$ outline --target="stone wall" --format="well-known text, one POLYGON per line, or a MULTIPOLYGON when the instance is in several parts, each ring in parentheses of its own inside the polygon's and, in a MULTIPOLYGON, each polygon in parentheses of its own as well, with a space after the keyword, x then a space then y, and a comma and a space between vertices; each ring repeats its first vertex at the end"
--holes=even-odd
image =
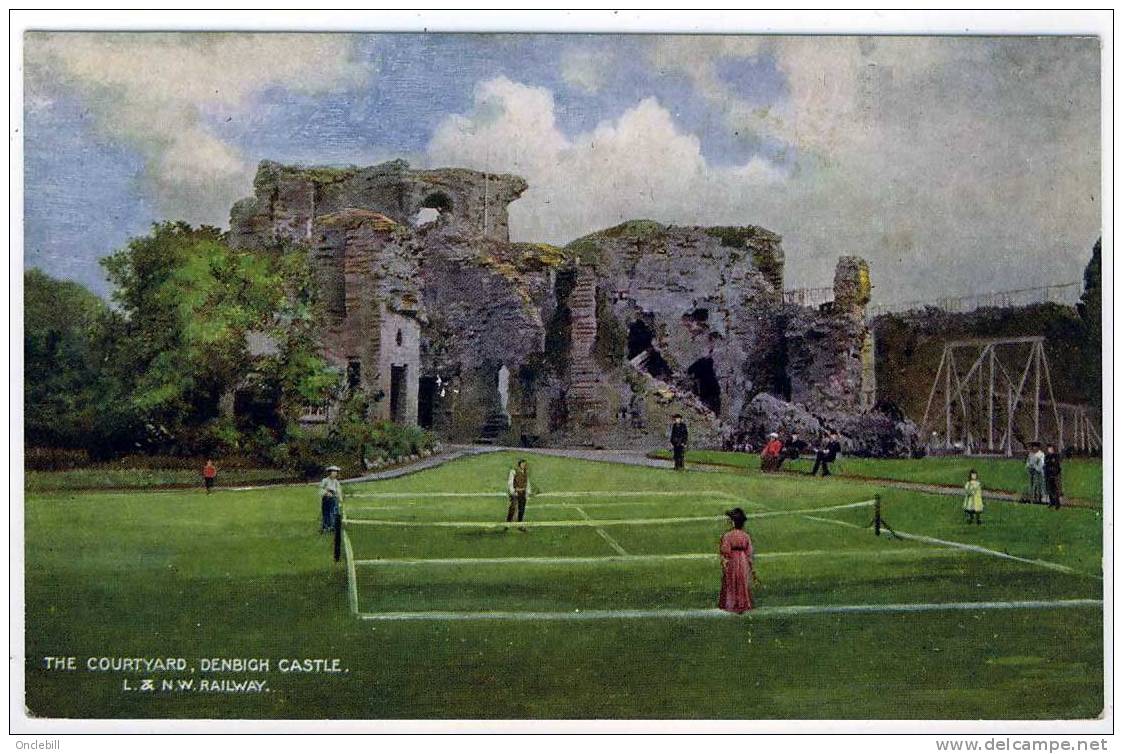
POLYGON ((339 369, 348 386, 361 388, 370 402, 370 418, 416 423, 418 384, 420 373, 420 332, 424 315, 419 306, 420 292, 416 282, 417 259, 403 243, 402 227, 384 215, 367 210, 351 209, 316 217, 311 233, 311 257, 323 314, 320 341, 322 352, 328 362, 339 369), (398 404, 398 411, 393 411, 390 404, 398 404))
POLYGON ((595 269, 588 265, 580 265, 577 270, 574 287, 569 297, 568 304, 570 315, 570 338, 568 360, 569 381, 566 394, 567 410, 570 421, 583 425, 590 426, 600 423, 608 407, 604 394, 605 387, 601 378, 603 371, 596 363, 594 357, 598 326, 597 317, 597 277, 595 269))
POLYGON ((526 182, 518 176, 487 174, 459 168, 428 170, 411 170, 405 161, 397 160, 370 167, 335 168, 287 166, 268 161, 261 162, 254 182, 255 196, 237 202, 231 210, 230 239, 235 246, 246 247, 283 240, 309 241, 315 218, 355 208, 381 213, 400 225, 411 226, 422 207, 438 209, 444 222, 462 226, 473 233, 501 241, 509 240, 508 204, 518 198, 527 188, 526 182))
POLYGON ((790 305, 785 307, 784 317, 785 369, 788 385, 784 392, 792 402, 805 405, 821 412, 860 412, 868 409, 863 400, 864 390, 869 388, 872 377, 869 366, 872 362, 870 333, 865 321, 865 308, 869 301, 871 286, 868 265, 865 260, 854 256, 842 256, 837 263, 834 283, 835 299, 815 309, 790 305))
POLYGON ((634 220, 578 239, 564 248, 508 241, 507 206, 527 188, 523 179, 458 169, 412 170, 401 160, 365 168, 302 168, 262 162, 255 180, 255 194, 232 207, 230 238, 240 248, 268 248, 281 239, 308 245, 323 306, 323 350, 329 361, 347 372, 358 370, 362 388, 374 400, 373 415, 391 419, 391 398, 404 406, 393 418, 414 423, 420 415, 449 440, 515 442, 530 436, 549 442, 635 446, 662 444, 671 412, 689 415, 696 443, 712 445, 760 422, 760 395, 784 397, 812 415, 842 417, 861 413, 863 346, 868 337, 863 315, 870 291, 869 267, 860 257, 841 257, 835 276, 835 302, 816 309, 782 304, 784 256, 779 235, 755 226, 704 228, 634 220), (436 220, 423 224, 414 222, 423 206, 437 210, 436 220), (506 376, 506 407, 500 396, 500 371, 506 376), (394 373, 404 386, 395 393, 394 373))
POLYGON ((537 375, 543 358, 546 321, 552 314, 555 301, 553 293, 554 270, 561 257, 543 256, 541 248, 463 234, 458 226, 438 224, 417 229, 410 242, 424 260, 416 279, 428 318, 421 340, 423 374, 449 385, 435 407, 435 427, 452 440, 477 441, 485 424, 495 440, 498 433, 541 434, 539 396, 533 381, 527 386, 527 370, 537 375), (511 392, 506 412, 500 405, 499 372, 504 366, 508 370, 511 392))
POLYGON ((783 318, 786 365, 786 372, 789 382, 787 394, 791 401, 824 411, 860 411, 863 377, 862 347, 868 331, 863 317, 859 314, 837 311, 830 303, 817 310, 800 307, 788 307, 783 318))
MULTIPOLYGON (((779 309, 777 266, 783 268, 778 236, 752 226, 739 229, 666 226, 649 221, 634 221, 576 240, 566 250, 595 274, 598 294, 604 297, 608 313, 626 336, 624 359, 633 360, 648 373, 682 391, 693 393, 706 404, 715 426, 735 422, 745 402, 758 392, 774 389, 771 361, 777 340, 772 317, 779 309)), ((581 356, 571 349, 574 361, 581 356)), ((578 347, 575 333, 573 349, 578 347)))
POLYGON ((393 420, 399 423, 417 424, 419 377, 421 373, 420 343, 421 337, 421 325, 417 319, 389 311, 383 311, 380 318, 377 340, 380 346, 376 362, 371 363, 378 368, 371 382, 366 383, 367 394, 371 396, 380 395, 380 399, 374 402, 372 409, 372 418, 393 420), (395 373, 400 374, 401 388, 395 384, 395 373), (395 389, 400 391, 395 399, 395 389))

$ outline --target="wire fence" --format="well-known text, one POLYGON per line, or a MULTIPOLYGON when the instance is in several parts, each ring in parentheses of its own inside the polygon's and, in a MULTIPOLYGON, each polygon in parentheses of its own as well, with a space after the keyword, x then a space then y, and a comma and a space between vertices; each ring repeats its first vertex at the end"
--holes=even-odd
POLYGON ((951 313, 965 313, 984 308, 1011 308, 1047 303, 1071 304, 1076 302, 1082 289, 1082 284, 1079 280, 1066 283, 1002 291, 998 291, 961 296, 873 305, 867 308, 867 316, 871 319, 884 314, 907 312, 932 307, 951 313))
MULTIPOLYGON (((887 314, 934 308, 951 313, 965 313, 984 308, 1013 308, 1045 303, 1073 304, 1077 301, 1082 290, 1082 281, 1074 281, 1065 283, 975 294, 869 305, 865 313, 869 319, 887 314)), ((786 304, 814 307, 834 301, 834 291, 832 287, 808 287, 786 290, 783 295, 786 304)))

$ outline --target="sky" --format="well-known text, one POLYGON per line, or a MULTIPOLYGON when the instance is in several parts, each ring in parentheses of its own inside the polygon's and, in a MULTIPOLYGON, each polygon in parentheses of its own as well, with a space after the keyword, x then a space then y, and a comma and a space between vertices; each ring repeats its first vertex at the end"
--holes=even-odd
POLYGON ((870 262, 874 302, 885 304, 1078 281, 1101 229, 1100 43, 1089 37, 901 37, 453 34, 27 33, 24 38, 24 264, 109 294, 99 260, 161 220, 228 226, 229 205, 252 192, 253 175, 261 159, 308 164, 367 165, 401 157, 416 167, 458 166, 523 175, 531 187, 510 209, 512 240, 563 243, 595 230, 638 218, 688 225, 761 225, 783 236, 787 288, 831 285, 837 256, 856 253, 870 262))

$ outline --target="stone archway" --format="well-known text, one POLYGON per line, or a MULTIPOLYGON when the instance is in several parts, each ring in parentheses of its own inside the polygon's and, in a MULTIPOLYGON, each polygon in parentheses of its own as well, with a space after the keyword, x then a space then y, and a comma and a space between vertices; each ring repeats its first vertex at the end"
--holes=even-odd
POLYGON ((692 390, 706 406, 716 414, 720 415, 721 409, 721 390, 714 366, 713 358, 706 357, 696 360, 686 371, 692 382, 692 390))
POLYGON ((652 376, 662 380, 669 380, 673 375, 671 368, 662 355, 653 345, 655 334, 649 325, 641 319, 637 319, 630 324, 628 330, 628 359, 638 367, 652 376))
POLYGON ((454 206, 450 197, 442 191, 434 191, 426 196, 418 206, 418 209, 432 209, 436 210, 442 214, 445 214, 452 211, 454 206))

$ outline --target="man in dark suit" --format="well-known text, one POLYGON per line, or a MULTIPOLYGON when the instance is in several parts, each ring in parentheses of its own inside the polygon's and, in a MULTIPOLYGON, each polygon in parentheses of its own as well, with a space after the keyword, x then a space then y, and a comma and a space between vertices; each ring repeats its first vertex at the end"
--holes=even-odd
POLYGON ((824 436, 820 446, 816 451, 816 458, 811 475, 813 476, 817 474, 821 467, 823 477, 830 475, 829 464, 835 462, 840 451, 841 447, 837 434, 832 433, 829 437, 824 436))
POLYGON ((1061 456, 1057 451, 1054 445, 1048 444, 1046 450, 1044 464, 1044 474, 1045 486, 1049 501, 1049 507, 1059 510, 1062 504, 1062 497, 1063 493, 1061 481, 1061 456))
POLYGON ((685 467, 685 451, 688 439, 688 430, 683 418, 680 414, 674 414, 670 432, 670 443, 671 441, 675 470, 683 471, 685 467))

